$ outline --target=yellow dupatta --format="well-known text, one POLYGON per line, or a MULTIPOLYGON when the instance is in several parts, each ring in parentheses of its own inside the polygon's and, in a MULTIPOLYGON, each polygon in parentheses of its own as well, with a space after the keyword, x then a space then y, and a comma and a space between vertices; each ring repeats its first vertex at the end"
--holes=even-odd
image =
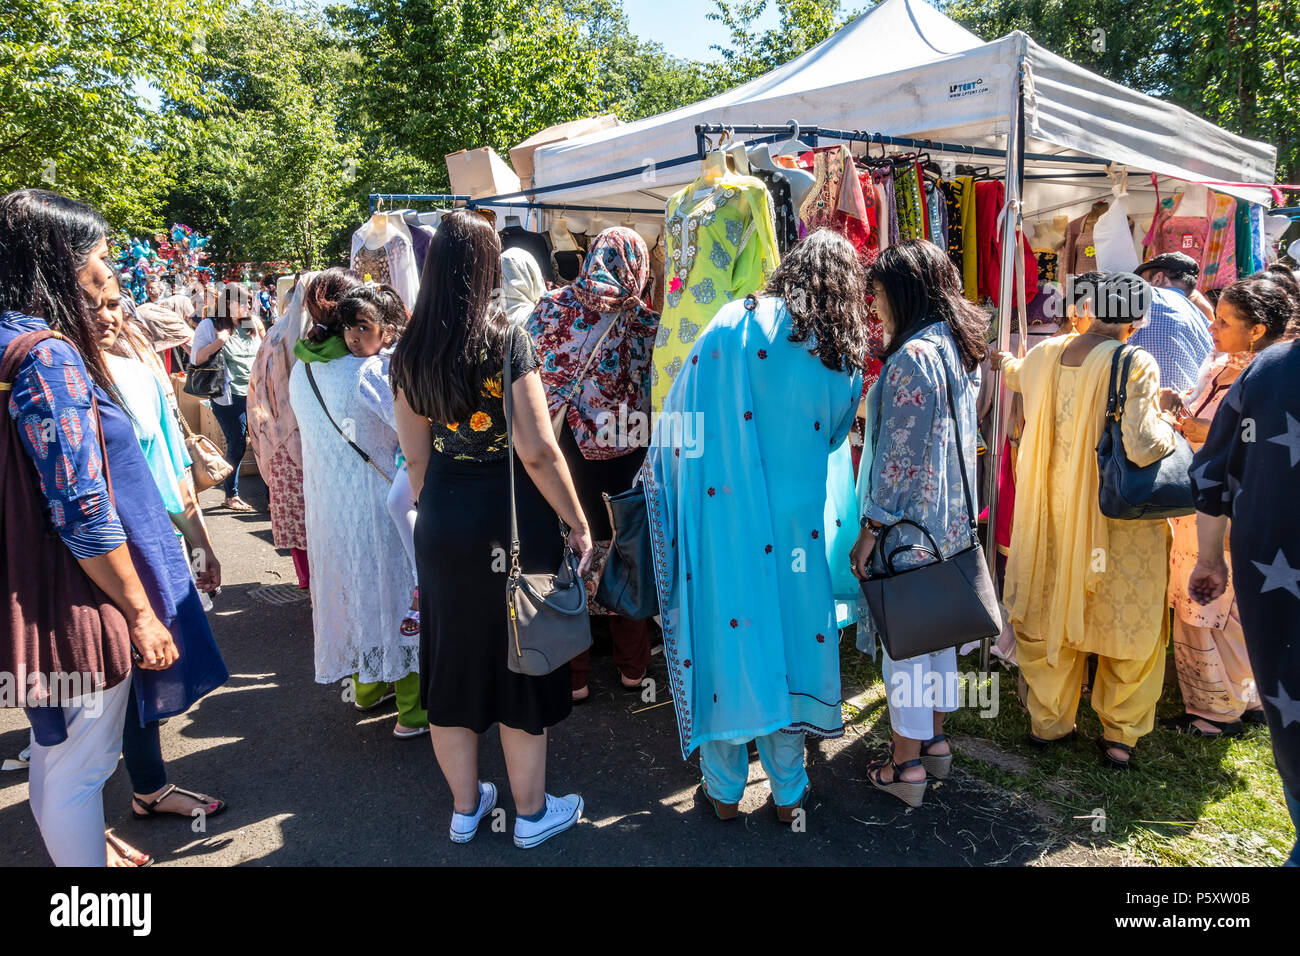
POLYGON ((1108 523, 1101 514, 1097 500, 1099 479, 1095 450, 1102 433, 1112 357, 1122 343, 1109 341, 1094 348, 1078 369, 1077 416, 1073 421, 1068 472, 1076 481, 1067 501, 1067 514, 1056 545, 1059 551, 1054 562, 1047 561, 1050 465, 1054 436, 1061 353, 1077 337, 1076 333, 1044 341, 1019 360, 1008 359, 1004 366, 1008 387, 1024 395, 1025 423, 1017 457, 1016 496, 1004 594, 1013 627, 1031 638, 1046 641, 1047 662, 1055 665, 1060 646, 1084 643, 1084 615, 1087 596, 1095 592, 1104 571, 1109 542, 1108 523))

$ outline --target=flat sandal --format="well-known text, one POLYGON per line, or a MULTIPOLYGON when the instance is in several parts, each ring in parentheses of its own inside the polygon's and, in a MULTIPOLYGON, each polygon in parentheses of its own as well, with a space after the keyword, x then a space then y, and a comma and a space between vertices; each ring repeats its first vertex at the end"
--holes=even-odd
POLYGON ((172 816, 193 817, 195 810, 188 813, 177 813, 173 811, 162 811, 157 809, 158 805, 169 796, 175 794, 191 798, 200 804, 196 811, 201 810, 206 819, 215 816, 226 810, 227 804, 222 800, 180 788, 173 784, 167 786, 160 795, 147 803, 136 796, 132 797, 133 804, 132 813, 136 819, 142 819, 163 816, 172 816), (216 803, 215 809, 207 810, 205 806, 216 803))

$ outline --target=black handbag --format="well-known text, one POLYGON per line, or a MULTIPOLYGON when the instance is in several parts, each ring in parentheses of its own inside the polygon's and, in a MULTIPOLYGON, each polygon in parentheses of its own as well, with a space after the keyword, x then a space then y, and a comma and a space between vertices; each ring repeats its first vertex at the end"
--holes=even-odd
POLYGON ((223 352, 219 350, 204 363, 190 365, 187 371, 184 390, 187 394, 208 399, 221 396, 224 392, 226 384, 227 369, 223 352))
POLYGON ((561 533, 565 541, 564 552, 558 573, 522 573, 519 564, 520 543, 518 534, 511 416, 512 412, 510 363, 511 341, 517 327, 510 326, 506 335, 502 377, 504 409, 508 447, 507 465, 509 472, 511 531, 510 566, 507 579, 506 598, 509 625, 507 663, 512 672, 530 676, 546 676, 588 649, 592 643, 585 586, 579 571, 578 557, 568 545, 567 534, 561 522, 561 533))
POLYGON ((651 618, 660 612, 654 573, 645 487, 639 480, 630 490, 615 495, 603 494, 613 534, 611 545, 597 588, 596 599, 599 604, 620 616, 635 620, 651 618))
POLYGON ((1163 458, 1144 467, 1138 467, 1129 460, 1123 445, 1122 417, 1126 402, 1126 385, 1135 347, 1121 347, 1113 355, 1105 427, 1096 449, 1099 478, 1098 500, 1101 513, 1108 518, 1125 520, 1160 519, 1190 515, 1195 511, 1189 472, 1193 455, 1190 445, 1181 435, 1175 435, 1175 449, 1163 458), (1122 355, 1124 360, 1121 373, 1120 362, 1122 355))
MULTIPOLYGON (((975 503, 966 472, 960 428, 953 400, 953 383, 944 360, 948 409, 957 433, 956 447, 971 530, 971 545, 947 558, 929 531, 908 518, 889 526, 879 535, 868 568, 868 577, 859 583, 888 656, 897 662, 997 636, 1003 628, 997 594, 977 535, 975 503), (888 540, 893 531, 906 525, 919 529, 928 546, 906 545, 888 551, 888 540), (934 561, 912 568, 897 570, 893 562, 900 553, 910 551, 929 555, 934 561)), ((875 429, 879 436, 879 417, 875 429)))

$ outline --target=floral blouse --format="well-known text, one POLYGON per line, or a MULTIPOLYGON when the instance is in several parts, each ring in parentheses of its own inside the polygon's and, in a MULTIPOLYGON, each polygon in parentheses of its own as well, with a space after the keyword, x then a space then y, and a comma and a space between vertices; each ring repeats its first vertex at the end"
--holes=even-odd
MULTIPOLYGON (((869 482, 863 509, 864 517, 888 526, 906 518, 921 524, 934 538, 946 557, 968 545, 973 529, 970 500, 964 494, 960 462, 954 453, 960 447, 971 485, 970 497, 977 495, 976 411, 979 371, 964 373, 957 347, 945 322, 934 322, 915 334, 885 364, 867 413, 874 447, 870 470, 859 477, 869 482), (959 447, 947 401, 949 379, 955 385, 954 405, 960 425, 959 447)), ((925 538, 914 528, 904 526, 880 541, 890 550, 902 546, 925 545, 925 538)), ((895 567, 916 566, 928 560, 922 554, 899 554, 895 567)))
MULTIPOLYGON (((504 405, 503 370, 498 368, 494 373, 486 376, 481 383, 477 407, 465 420, 449 423, 432 422, 432 447, 437 452, 457 460, 481 462, 495 461, 505 458, 508 452, 504 405)), ((538 368, 539 363, 534 345, 528 335, 518 332, 511 335, 511 366, 512 381, 538 368)), ((489 364, 488 352, 485 346, 480 360, 489 364)))
MULTIPOLYGON (((40 488, 46 499, 48 520, 75 557, 82 559, 105 554, 126 542, 126 535, 110 495, 91 397, 92 384, 77 349, 59 337, 39 342, 20 365, 8 395, 7 412, 17 424, 20 439, 37 472, 40 488)), ((0 318, 0 352, 22 333, 49 328, 43 320, 7 311, 0 318)), ((106 394, 97 390, 98 402, 110 401, 106 394)))

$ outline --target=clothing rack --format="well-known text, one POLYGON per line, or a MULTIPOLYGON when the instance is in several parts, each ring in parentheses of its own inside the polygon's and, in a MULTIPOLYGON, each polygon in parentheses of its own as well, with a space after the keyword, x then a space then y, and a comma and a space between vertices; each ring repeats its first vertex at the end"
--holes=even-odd
POLYGON ((452 194, 405 194, 375 193, 368 196, 370 213, 374 213, 379 202, 393 203, 402 202, 464 203, 466 208, 494 207, 535 209, 547 211, 601 212, 617 214, 663 215, 663 207, 651 209, 621 208, 585 205, 559 204, 518 200, 504 200, 497 197, 474 199, 466 195, 452 194))
MULTIPOLYGON (((858 130, 846 130, 815 126, 804 126, 792 120, 783 125, 727 124, 700 124, 696 126, 698 158, 703 160, 705 153, 704 136, 730 133, 740 135, 767 134, 765 139, 744 141, 748 145, 788 138, 808 138, 814 147, 820 138, 842 141, 905 147, 918 150, 1005 159, 1007 150, 994 147, 984 147, 889 135, 858 130)), ((1086 156, 1068 156, 1040 153, 1026 153, 1023 158, 1029 161, 1101 166, 1107 165, 1112 161, 1086 156)))

